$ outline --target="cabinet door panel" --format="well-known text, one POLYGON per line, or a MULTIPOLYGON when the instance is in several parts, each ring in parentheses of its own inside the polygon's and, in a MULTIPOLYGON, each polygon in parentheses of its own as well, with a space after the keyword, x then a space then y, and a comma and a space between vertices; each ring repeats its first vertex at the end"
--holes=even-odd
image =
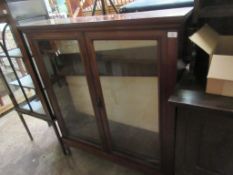
POLYGON ((229 175, 233 173, 233 167, 232 169, 233 159, 233 155, 232 151, 233 145, 233 123, 232 114, 215 111, 206 110, 197 108, 179 107, 177 110, 177 116, 176 139, 176 175, 196 174, 207 175, 229 175))
POLYGON ((160 157, 159 146, 159 129, 158 80, 157 71, 158 73, 157 52, 158 42, 155 40, 94 40, 93 43, 96 54, 96 59, 105 106, 112 142, 112 150, 123 153, 143 159, 151 163, 157 163, 160 157))
POLYGON ((100 143, 100 140, 97 127, 96 119, 89 91, 85 70, 80 51, 79 44, 76 40, 39 40, 38 43, 39 50, 41 55, 43 59, 43 63, 48 74, 53 93, 54 99, 50 99, 58 106, 59 111, 55 111, 55 113, 60 113, 64 121, 68 136, 77 138, 82 139, 96 143, 100 143))

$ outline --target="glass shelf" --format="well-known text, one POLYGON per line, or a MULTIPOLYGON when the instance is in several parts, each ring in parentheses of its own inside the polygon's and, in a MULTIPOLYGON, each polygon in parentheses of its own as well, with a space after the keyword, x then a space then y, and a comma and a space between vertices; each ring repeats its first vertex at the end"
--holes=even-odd
MULTIPOLYGON (((39 99, 38 98, 34 98, 29 100, 31 101, 29 102, 33 110, 33 112, 40 114, 45 114, 45 112, 41 103, 39 99)), ((22 102, 24 103, 19 104, 19 108, 25 110, 30 111, 30 108, 28 103, 26 102, 22 102)))
MULTIPOLYGON (((8 50, 8 53, 11 58, 22 58, 22 56, 21 52, 19 48, 15 48, 15 49, 8 50)), ((1 54, 0 52, 0 57, 6 57, 6 54, 2 52, 1 54)))
MULTIPOLYGON (((23 77, 19 79, 19 80, 24 88, 34 89, 34 86, 30 75, 27 75, 23 77)), ((15 81, 9 82, 10 85, 19 86, 20 86, 18 81, 17 80, 13 80, 15 81)))

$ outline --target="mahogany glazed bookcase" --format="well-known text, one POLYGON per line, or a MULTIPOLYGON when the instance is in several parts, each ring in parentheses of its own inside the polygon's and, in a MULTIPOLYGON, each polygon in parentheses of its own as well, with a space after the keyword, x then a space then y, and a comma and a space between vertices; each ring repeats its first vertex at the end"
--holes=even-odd
POLYGON ((179 8, 166 10, 116 15, 89 17, 83 17, 71 19, 56 19, 24 24, 17 27, 25 34, 34 56, 33 61, 37 67, 53 110, 57 118, 62 135, 62 139, 66 146, 78 147, 121 164, 144 171, 148 174, 173 174, 174 154, 174 127, 173 108, 169 107, 168 99, 174 89, 176 82, 177 59, 181 48, 177 46, 182 42, 181 36, 185 23, 193 8, 179 8))

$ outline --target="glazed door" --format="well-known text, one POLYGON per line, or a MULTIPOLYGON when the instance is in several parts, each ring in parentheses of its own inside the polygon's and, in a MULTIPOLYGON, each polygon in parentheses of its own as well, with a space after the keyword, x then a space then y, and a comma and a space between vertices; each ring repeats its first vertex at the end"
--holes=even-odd
POLYGON ((51 102, 54 112, 58 119, 61 129, 61 131, 64 137, 76 140, 86 141, 97 145, 101 145, 101 141, 97 124, 98 120, 92 102, 93 95, 90 90, 89 72, 86 61, 84 58, 85 53, 83 53, 81 48, 82 40, 79 35, 77 39, 66 39, 69 38, 75 38, 74 34, 71 35, 62 33, 57 35, 51 34, 43 39, 43 36, 34 36, 34 39, 30 41, 32 47, 33 53, 36 53, 35 60, 37 64, 47 92, 51 102))
POLYGON ((94 53, 91 57, 94 64, 93 70, 96 70, 95 83, 99 90, 100 100, 103 105, 99 107, 102 112, 102 117, 106 122, 106 131, 111 139, 110 148, 113 154, 123 154, 135 159, 142 160, 150 164, 160 164, 160 126, 159 99, 159 64, 161 36, 162 34, 148 31, 146 32, 130 32, 88 33, 87 35, 90 53, 94 53))

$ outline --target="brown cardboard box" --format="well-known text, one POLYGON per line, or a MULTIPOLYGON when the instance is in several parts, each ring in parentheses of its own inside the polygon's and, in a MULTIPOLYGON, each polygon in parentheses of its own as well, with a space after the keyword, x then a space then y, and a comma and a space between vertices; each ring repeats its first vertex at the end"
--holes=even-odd
POLYGON ((190 40, 200 47, 201 48, 207 53, 210 55, 210 63, 209 70, 207 78, 208 78, 206 91, 207 93, 216 94, 233 97, 233 36, 226 36, 220 35, 210 27, 206 24, 205 26, 191 36, 190 35, 190 40))

